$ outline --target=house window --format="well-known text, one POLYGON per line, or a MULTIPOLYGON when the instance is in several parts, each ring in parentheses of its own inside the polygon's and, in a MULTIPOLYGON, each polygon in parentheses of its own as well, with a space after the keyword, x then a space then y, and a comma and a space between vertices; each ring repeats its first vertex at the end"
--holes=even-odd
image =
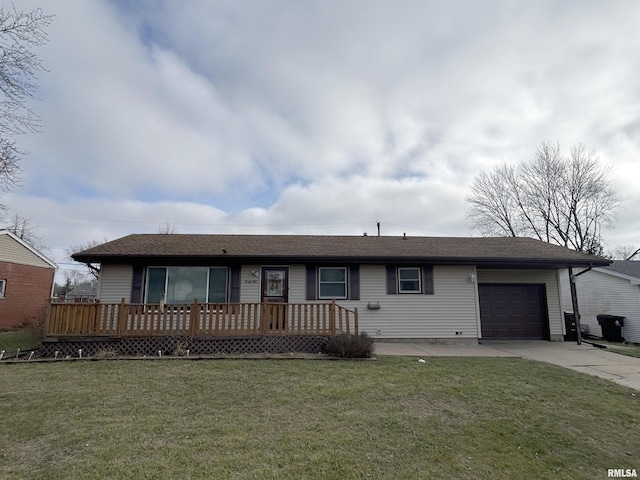
POLYGON ((221 267, 216 267, 214 268, 209 268, 209 276, 208 299, 208 303, 223 303, 227 302, 227 268, 221 267))
POLYGON ((2 279, 0 279, 0 298, 4 298, 5 296, 6 280, 2 279))
POLYGON ((419 293, 429 295, 434 295, 434 276, 433 265, 426 264, 419 266, 402 266, 390 264, 386 266, 386 278, 387 294, 392 295, 402 293, 419 293))
POLYGON ((166 304, 190 304, 196 299, 202 302, 214 303, 227 301, 227 267, 150 267, 147 271, 146 303, 160 303, 162 298, 166 304))
POLYGON ((403 267, 398 269, 398 289, 399 293, 421 293, 421 276, 419 267, 411 267, 409 268, 403 267))
POLYGON ((322 299, 334 298, 347 299, 347 270, 345 267, 333 268, 321 267, 319 270, 319 298, 322 299))
POLYGON ((317 265, 307 264, 306 266, 305 299, 309 301, 316 300, 320 298, 336 298, 355 300, 360 300, 360 270, 359 265, 351 265, 347 267, 338 268, 318 267, 317 265), (332 274, 338 277, 339 281, 331 282, 329 278, 332 274), (337 293, 340 297, 331 295, 331 287, 335 290, 333 293, 337 293), (320 270, 328 270, 329 272, 320 274, 320 270), (320 289, 319 283, 326 285, 320 289), (348 280, 348 286, 344 285, 348 280), (320 283, 321 277, 323 281, 320 283), (322 295, 328 295, 324 297, 322 295))

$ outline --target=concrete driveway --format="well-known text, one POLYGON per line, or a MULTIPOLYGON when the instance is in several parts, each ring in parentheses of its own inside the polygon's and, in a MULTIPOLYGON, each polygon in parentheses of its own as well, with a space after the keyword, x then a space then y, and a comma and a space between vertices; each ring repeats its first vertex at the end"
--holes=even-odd
POLYGON ((519 357, 553 364, 610 380, 620 384, 640 391, 640 358, 632 357, 611 352, 585 343, 578 345, 574 342, 519 341, 515 342, 503 342, 491 341, 476 345, 437 345, 425 343, 406 343, 376 342, 375 353, 379 355, 415 356, 469 356, 492 357, 519 357))

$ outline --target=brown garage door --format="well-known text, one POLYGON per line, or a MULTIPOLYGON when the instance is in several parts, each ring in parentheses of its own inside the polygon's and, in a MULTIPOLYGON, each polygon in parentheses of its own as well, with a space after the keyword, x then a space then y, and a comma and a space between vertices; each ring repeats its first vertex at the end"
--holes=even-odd
POLYGON ((478 284, 480 309, 482 339, 548 339, 548 318, 546 312, 546 297, 544 285, 518 284, 478 284))

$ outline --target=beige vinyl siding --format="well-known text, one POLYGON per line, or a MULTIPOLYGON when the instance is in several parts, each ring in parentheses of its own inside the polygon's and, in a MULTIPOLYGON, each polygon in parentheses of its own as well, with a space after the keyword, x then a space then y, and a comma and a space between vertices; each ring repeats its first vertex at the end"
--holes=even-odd
MULTIPOLYGON (((597 314, 606 314, 622 316, 626 317, 622 331, 622 336, 629 342, 640 343, 640 286, 632 284, 630 279, 599 271, 598 268, 576 277, 576 287, 578 298, 578 303, 582 325, 588 325, 589 333, 598 336, 602 335, 601 328, 597 321, 597 314)), ((562 298, 562 304, 565 311, 573 311, 568 275, 565 269, 561 274, 562 298)))
POLYGON ((306 300, 306 265, 291 265, 289 269, 289 303, 304 303, 306 300))
POLYGON ((33 252, 6 234, 2 234, 0 237, 0 261, 47 268, 54 268, 49 264, 33 252))
MULTIPOLYGON (((386 267, 382 265, 361 265, 360 270, 360 301, 337 300, 338 304, 350 309, 358 307, 360 331, 365 331, 375 338, 432 339, 478 339, 478 327, 475 284, 470 281, 469 274, 475 270, 472 266, 434 266, 434 295, 418 294, 387 294, 386 279, 386 267), (367 310, 368 302, 380 304, 380 310, 367 310)), ((304 265, 295 265, 290 268, 290 283, 289 298, 290 302, 305 302, 306 269, 304 265)))
POLYGON ((567 269, 559 271, 558 273, 560 285, 561 302, 562 312, 570 312, 573 310, 571 296, 568 274, 567 269))
POLYGON ((114 265, 106 264, 101 266, 100 280, 98 287, 98 299, 103 303, 118 303, 124 298, 126 302, 130 301, 131 290, 132 286, 133 270, 131 265, 114 265))
POLYGON ((502 283, 545 284, 551 340, 561 340, 563 335, 563 316, 561 307, 557 270, 534 270, 486 269, 479 269, 477 272, 478 283, 502 283))
POLYGON ((256 303, 260 302, 261 274, 261 265, 245 265, 241 267, 240 290, 240 303, 256 303), (257 276, 256 276, 251 272, 257 272, 257 276))

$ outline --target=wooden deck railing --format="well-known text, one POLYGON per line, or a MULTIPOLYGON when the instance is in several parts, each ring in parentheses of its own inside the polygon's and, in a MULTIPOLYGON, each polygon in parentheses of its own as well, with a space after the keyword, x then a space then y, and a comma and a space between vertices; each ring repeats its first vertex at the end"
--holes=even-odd
POLYGON ((196 303, 185 305, 132 304, 122 301, 121 303, 69 304, 50 304, 46 325, 46 335, 52 337, 110 336, 114 337, 137 336, 195 336, 244 335, 313 335, 332 336, 342 333, 358 334, 358 309, 349 310, 333 302, 329 303, 196 303))

